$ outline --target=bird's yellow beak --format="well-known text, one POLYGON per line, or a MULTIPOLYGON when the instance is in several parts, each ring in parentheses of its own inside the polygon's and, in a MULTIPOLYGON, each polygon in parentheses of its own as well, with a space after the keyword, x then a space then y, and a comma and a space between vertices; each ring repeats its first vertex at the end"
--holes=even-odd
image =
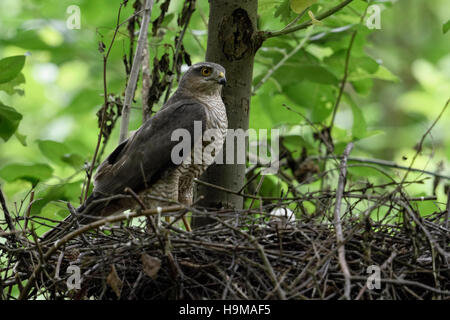
POLYGON ((225 75, 223 72, 220 72, 218 76, 219 80, 219 82, 218 80, 219 84, 224 85, 226 84, 226 80, 225 75))

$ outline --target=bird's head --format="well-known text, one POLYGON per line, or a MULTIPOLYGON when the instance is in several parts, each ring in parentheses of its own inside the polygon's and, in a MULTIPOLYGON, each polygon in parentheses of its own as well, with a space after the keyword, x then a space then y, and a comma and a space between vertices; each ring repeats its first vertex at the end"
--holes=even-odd
POLYGON ((226 84, 225 69, 220 65, 215 63, 209 62, 202 62, 193 65, 187 70, 181 79, 179 86, 184 89, 186 89, 192 93, 209 94, 220 93, 222 86, 226 84))

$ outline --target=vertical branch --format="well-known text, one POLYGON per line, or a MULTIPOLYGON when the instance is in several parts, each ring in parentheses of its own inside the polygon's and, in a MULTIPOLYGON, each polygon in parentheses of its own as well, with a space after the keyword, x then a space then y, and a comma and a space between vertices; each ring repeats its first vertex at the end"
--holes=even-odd
POLYGON ((143 57, 143 50, 146 43, 145 39, 147 38, 148 32, 148 27, 153 5, 153 0, 146 0, 141 26, 139 34, 138 43, 136 50, 135 55, 127 85, 125 92, 125 97, 123 106, 119 140, 119 144, 127 138, 130 115, 131 105, 134 95, 136 88, 139 72, 143 57))
POLYGON ((329 132, 331 133, 331 130, 334 124, 334 123, 338 108, 339 108, 341 99, 344 91, 345 85, 346 85, 349 72, 349 66, 351 53, 353 46, 357 33, 356 29, 352 34, 348 49, 347 50, 345 61, 344 71, 344 75, 341 82, 338 95, 333 109, 332 117, 329 128, 329 132))
MULTIPOLYGON (((337 111, 339 107, 340 103, 348 77, 349 72, 349 68, 351 53, 358 31, 357 29, 353 31, 347 51, 345 60, 344 73, 343 79, 342 79, 339 91, 333 110, 332 118, 328 129, 330 133, 334 123, 337 111)), ((360 19, 360 24, 362 24, 367 13, 367 12, 369 5, 368 3, 360 19)))
MULTIPOLYGON (((87 173, 87 181, 85 185, 85 190, 82 190, 82 195, 84 192, 84 201, 86 201, 89 191, 90 184, 93 172, 100 147, 104 128, 106 120, 106 112, 108 105, 107 83, 106 79, 107 67, 107 61, 119 29, 120 27, 120 18, 122 7, 124 6, 124 2, 122 2, 119 7, 116 26, 114 32, 111 42, 107 51, 103 56, 103 88, 104 102, 103 107, 101 113, 101 117, 100 130, 97 141, 96 148, 94 152, 93 158, 87 173)), ((102 51, 105 45, 101 42, 102 51)))
POLYGON ((146 122, 150 118, 151 114, 151 109, 148 104, 149 98, 149 88, 151 87, 150 64, 150 60, 148 44, 148 38, 146 37, 143 51, 142 72, 142 111, 143 115, 142 119, 142 123, 146 122))
POLYGON ((417 145, 416 150, 417 150, 412 160, 408 169, 399 185, 400 186, 405 182, 408 176, 408 175, 412 168, 417 158, 422 151, 424 142, 426 137, 429 135, 434 127, 441 118, 445 112, 450 103, 450 97, 447 101, 439 114, 432 124, 422 136, 421 139, 417 145))
POLYGON ((338 251, 339 263, 345 279, 345 289, 344 294, 346 299, 350 300, 350 272, 345 256, 344 236, 343 236, 340 213, 342 200, 345 187, 346 178, 347 170, 347 160, 350 153, 353 147, 353 143, 349 143, 346 147, 343 154, 341 163, 340 167, 340 171, 338 185, 336 193, 336 201, 334 213, 334 221, 336 233, 336 238, 338 247, 338 251))
MULTIPOLYGON (((195 9, 195 1, 189 2, 188 7, 183 10, 182 15, 180 19, 181 23, 185 23, 176 43, 176 46, 173 58, 172 73, 174 74, 177 69, 178 62, 178 58, 180 51, 181 46, 183 42, 183 39, 193 13, 195 9), (186 14, 183 18, 183 12, 186 12, 186 14)), ((165 104, 169 98, 171 89, 173 84, 174 77, 171 77, 166 93, 164 101, 165 104)))
POLYGON ((9 229, 10 229, 11 232, 15 232, 15 228, 13 222, 6 204, 6 201, 2 191, 0 187, 0 202, 2 209, 3 210, 5 219, 9 229))

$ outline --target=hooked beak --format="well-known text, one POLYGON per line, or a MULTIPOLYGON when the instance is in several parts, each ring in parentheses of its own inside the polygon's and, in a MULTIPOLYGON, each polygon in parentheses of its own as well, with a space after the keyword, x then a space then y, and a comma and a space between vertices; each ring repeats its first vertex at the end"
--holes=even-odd
POLYGON ((220 72, 219 74, 219 78, 218 83, 222 85, 226 85, 226 80, 225 76, 223 72, 220 72))

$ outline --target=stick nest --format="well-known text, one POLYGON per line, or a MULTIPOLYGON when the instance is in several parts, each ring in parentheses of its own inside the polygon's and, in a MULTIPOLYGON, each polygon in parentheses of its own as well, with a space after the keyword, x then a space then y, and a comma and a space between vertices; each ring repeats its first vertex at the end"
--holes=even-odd
MULTIPOLYGON (((100 230, 85 233, 68 241, 47 258, 43 257, 52 244, 21 246, 11 238, 0 247, 3 276, 1 283, 4 298, 11 299, 15 289, 22 293, 22 298, 117 299, 337 299, 344 298, 345 280, 339 259, 335 228, 331 218, 308 215, 295 219, 283 216, 269 215, 275 204, 263 206, 257 211, 220 211, 204 213, 193 209, 192 216, 212 216, 212 224, 187 233, 176 223, 169 223, 152 215, 153 228, 143 220, 142 226, 106 225, 100 230), (34 270, 36 275, 25 294, 23 286, 34 270), (81 279, 79 289, 74 280, 78 268, 81 279), (43 267, 36 273, 37 265, 43 267)), ((448 246, 449 233, 444 220, 445 212, 437 212, 423 219, 414 211, 401 210, 396 216, 375 221, 365 216, 353 215, 349 209, 341 220, 346 262, 350 270, 350 299, 450 299, 448 246), (378 272, 380 282, 375 281, 378 272)), ((288 205, 278 202, 277 208, 288 205)))

